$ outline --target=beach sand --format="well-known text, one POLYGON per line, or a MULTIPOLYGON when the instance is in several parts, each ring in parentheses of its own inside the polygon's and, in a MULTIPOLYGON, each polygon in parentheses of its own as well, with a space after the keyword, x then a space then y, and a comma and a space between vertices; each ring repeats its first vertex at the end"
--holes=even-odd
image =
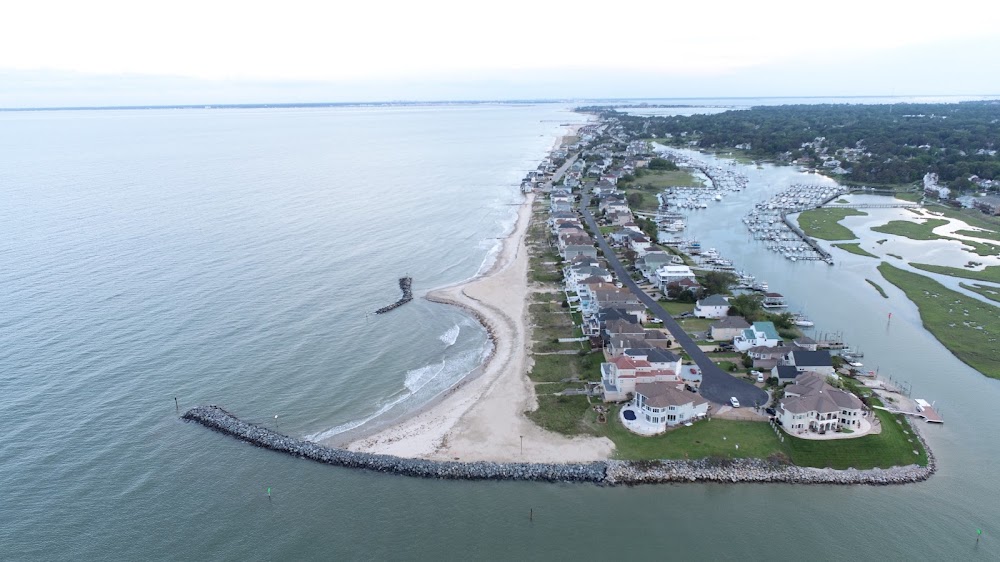
POLYGON ((516 227, 506 240, 494 266, 487 274, 466 283, 433 291, 426 296, 429 300, 461 306, 474 314, 490 332, 494 349, 479 375, 458 385, 434 406, 410 419, 348 444, 350 450, 397 455, 403 457, 466 461, 483 460, 517 462, 574 462, 607 459, 615 448, 609 439, 582 436, 571 438, 541 429, 524 416, 524 411, 537 409, 537 403, 532 385, 526 375, 529 365, 530 336, 527 309, 528 283, 527 279, 528 259, 525 238, 535 195, 529 194, 519 209, 516 227))

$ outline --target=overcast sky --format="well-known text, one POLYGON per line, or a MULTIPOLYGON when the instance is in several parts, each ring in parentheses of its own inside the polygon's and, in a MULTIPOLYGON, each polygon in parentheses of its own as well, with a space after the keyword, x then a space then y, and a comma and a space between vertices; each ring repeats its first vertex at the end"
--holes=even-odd
POLYGON ((117 104, 632 97, 965 94, 1000 94, 1000 78, 994 58, 1000 51, 1000 4, 983 0, 954 0, 927 8, 912 2, 842 0, 835 3, 777 1, 649 2, 634 0, 590 4, 580 0, 506 0, 500 4, 445 0, 364 2, 353 5, 305 0, 261 1, 173 0, 169 2, 32 0, 5 6, 0 32, 0 107, 117 104))

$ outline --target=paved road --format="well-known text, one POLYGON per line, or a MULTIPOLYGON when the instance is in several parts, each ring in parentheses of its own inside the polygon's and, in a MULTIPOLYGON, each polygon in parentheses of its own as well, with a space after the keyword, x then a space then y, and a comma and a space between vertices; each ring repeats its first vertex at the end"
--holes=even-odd
POLYGON ((700 388, 700 394, 705 398, 718 404, 728 404, 730 397, 736 396, 742 407, 751 407, 757 404, 763 406, 768 399, 766 392, 743 380, 739 379, 724 371, 707 356, 677 322, 661 305, 640 289, 625 269, 601 233, 593 216, 588 209, 591 197, 589 192, 585 192, 582 197, 580 210, 585 221, 593 232, 601 250, 620 281, 626 286, 649 308, 653 315, 663 321, 663 325, 673 334, 675 339, 701 369, 703 379, 700 388))

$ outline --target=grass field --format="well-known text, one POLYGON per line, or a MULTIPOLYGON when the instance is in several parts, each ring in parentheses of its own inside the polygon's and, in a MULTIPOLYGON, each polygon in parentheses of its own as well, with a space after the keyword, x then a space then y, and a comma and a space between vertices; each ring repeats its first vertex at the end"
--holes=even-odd
POLYGON ((694 303, 682 303, 674 301, 660 301, 661 306, 669 313, 674 316, 687 312, 693 311, 694 307, 694 303))
POLYGON ((866 251, 860 247, 860 243, 836 243, 838 244, 833 244, 833 246, 844 250, 850 253, 857 255, 870 257, 877 258, 878 256, 872 254, 866 251))
POLYGON ((848 216, 866 216, 865 212, 853 209, 818 208, 805 211, 798 216, 798 224, 808 236, 825 240, 853 240, 858 237, 849 229, 837 223, 848 216))
POLYGON ((883 261, 878 268, 884 278, 898 287, 917 305, 924 327, 959 359, 989 377, 1000 378, 1000 318, 996 307, 949 289, 930 278, 896 268, 883 261))
POLYGON ((1000 241, 1000 233, 992 230, 971 230, 963 229, 955 231, 956 234, 985 239, 1000 241))
POLYGON ((649 189, 662 190, 671 187, 703 187, 704 185, 700 180, 690 173, 684 170, 676 170, 672 171, 649 171, 641 177, 636 177, 633 181, 619 184, 619 188, 625 187, 626 188, 641 187, 649 189))
POLYGON ((933 229, 948 223, 949 221, 941 219, 928 219, 922 223, 900 220, 891 221, 883 225, 871 228, 871 230, 877 232, 896 235, 916 240, 935 240, 945 238, 932 232, 933 229))
POLYGON ((895 198, 907 201, 914 202, 920 202, 923 198, 923 193, 917 192, 895 192, 895 198))
POLYGON ((586 396, 565 396, 540 395, 537 397, 539 408, 532 412, 526 412, 526 416, 541 427, 561 434, 572 435, 590 432, 585 425, 585 419, 588 413, 592 411, 586 396))
POLYGON ((883 298, 888 298, 888 296, 882 287, 877 283, 871 280, 866 278, 865 280, 873 287, 878 291, 883 298))

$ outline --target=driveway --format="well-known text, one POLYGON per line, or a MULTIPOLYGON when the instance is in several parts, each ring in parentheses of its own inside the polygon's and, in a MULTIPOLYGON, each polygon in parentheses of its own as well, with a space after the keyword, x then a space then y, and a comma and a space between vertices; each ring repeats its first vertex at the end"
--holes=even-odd
POLYGON ((642 290, 628 274, 600 231, 592 214, 588 209, 591 197, 589 191, 583 194, 580 205, 581 214, 593 233, 604 256, 617 276, 618 280, 628 287, 651 312, 653 316, 663 321, 663 326, 673 334, 675 339, 701 370, 703 378, 700 387, 700 394, 705 398, 718 404, 728 404, 730 397, 735 396, 742 406, 751 407, 757 405, 764 406, 768 399, 766 392, 747 382, 734 377, 717 366, 659 303, 642 290))

